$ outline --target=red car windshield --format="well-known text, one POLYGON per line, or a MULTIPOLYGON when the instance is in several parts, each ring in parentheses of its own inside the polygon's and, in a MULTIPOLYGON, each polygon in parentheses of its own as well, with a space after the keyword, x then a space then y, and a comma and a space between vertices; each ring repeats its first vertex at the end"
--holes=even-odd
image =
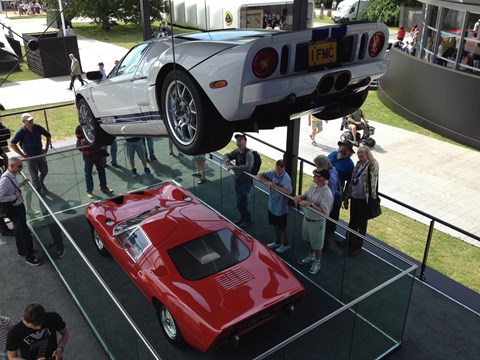
POLYGON ((223 229, 219 231, 210 233, 206 235, 183 244, 169 250, 168 253, 181 276, 188 280, 198 280, 210 276, 239 263, 247 258, 250 254, 248 247, 233 233, 228 229, 223 229))

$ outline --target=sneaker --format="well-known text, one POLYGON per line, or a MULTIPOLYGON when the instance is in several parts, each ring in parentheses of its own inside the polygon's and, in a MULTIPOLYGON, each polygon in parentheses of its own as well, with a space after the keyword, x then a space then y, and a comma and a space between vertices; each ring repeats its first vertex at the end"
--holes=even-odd
POLYGON ((26 260, 26 263, 29 265, 34 266, 38 266, 42 264, 42 262, 38 260, 38 259, 34 257, 34 258, 30 260, 26 260))
POLYGON ((197 172, 191 174, 193 175, 191 176, 199 178, 201 177, 201 174, 197 172))
POLYGON ((65 254, 65 250, 63 249, 61 250, 59 250, 55 251, 55 255, 54 255, 56 259, 58 259, 62 258, 65 254))
POLYGON ((115 168, 120 168, 120 167, 116 162, 112 162, 111 165, 115 168))
POLYGON ((139 176, 136 169, 134 169, 136 168, 132 169, 131 174, 131 176, 135 178, 139 176))
POLYGON ((321 268, 321 264, 320 260, 315 260, 311 266, 309 272, 311 274, 317 274, 318 272, 321 268))
POLYGON ((243 223, 243 219, 241 218, 239 219, 238 219, 235 221, 234 222, 235 225, 241 225, 239 224, 243 223))
POLYGON ((150 161, 157 161, 157 159, 155 155, 154 155, 150 157, 150 161))
POLYGON ((109 195, 113 193, 113 190, 108 187, 105 187, 100 190, 105 194, 109 195))
POLYGON ((253 223, 250 221, 244 221, 240 224, 239 225, 240 228, 245 228, 251 226, 253 223))
POLYGON ((144 170, 145 174, 149 176, 153 176, 153 174, 149 168, 147 166, 144 170))
POLYGON ((269 243, 268 242, 267 247, 271 249, 276 249, 280 247, 281 245, 281 243, 273 242, 269 243))
POLYGON ((290 245, 283 245, 283 244, 275 250, 276 252, 281 254, 286 252, 290 249, 290 245))
POLYGON ((197 181, 198 186, 199 185, 203 184, 208 180, 206 179, 201 179, 197 181))
POLYGON ((305 258, 297 260, 300 265, 306 265, 311 263, 315 261, 315 258, 313 254, 310 254, 305 257, 305 258))
POLYGON ((91 192, 87 191, 86 194, 88 198, 92 199, 96 196, 92 193, 94 192, 91 192))

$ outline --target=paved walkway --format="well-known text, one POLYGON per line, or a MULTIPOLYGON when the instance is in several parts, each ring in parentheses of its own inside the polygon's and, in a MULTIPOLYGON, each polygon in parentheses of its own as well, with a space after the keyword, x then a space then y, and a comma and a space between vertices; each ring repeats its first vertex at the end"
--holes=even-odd
MULTIPOLYGON (((475 183, 479 179, 480 160, 480 152, 447 143, 414 133, 374 122, 376 114, 366 114, 376 128, 374 137, 377 143, 373 153, 380 163, 380 189, 383 193, 435 216, 476 235, 480 236, 480 193, 475 183)), ((74 100, 73 92, 66 90, 69 80, 68 76, 2 85, 0 89, 0 100, 7 109, 74 100)), ((127 52, 125 48, 79 37, 80 56, 85 70, 96 70, 98 61, 103 61, 108 71, 113 65, 114 60, 122 57, 127 52)), ((340 121, 331 121, 324 126, 324 130, 317 138, 318 147, 312 146, 308 135, 310 130, 305 119, 302 119, 300 156, 309 160, 320 153, 326 154, 335 149, 340 135, 340 121)), ((278 128, 274 130, 261 131, 258 136, 265 141, 284 148, 286 136, 286 128, 278 128)), ((429 220, 387 201, 381 201, 386 206, 428 224, 429 220)), ((23 24, 15 24, 14 29, 25 29, 18 32, 31 32, 30 28, 34 22, 22 20, 23 24)), ((476 245, 480 246, 479 242, 447 229, 441 229, 476 245)), ((252 140, 249 145, 273 157, 280 156, 259 145, 254 145, 252 140)))

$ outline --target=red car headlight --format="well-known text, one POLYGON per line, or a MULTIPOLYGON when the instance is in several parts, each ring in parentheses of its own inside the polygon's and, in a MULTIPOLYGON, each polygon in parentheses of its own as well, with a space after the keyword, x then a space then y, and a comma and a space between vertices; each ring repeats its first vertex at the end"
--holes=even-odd
POLYGON ((252 70, 255 76, 259 78, 265 78, 271 75, 276 70, 278 63, 278 55, 275 49, 269 47, 259 50, 253 59, 252 66, 252 70))
POLYGON ((383 32, 376 32, 372 37, 370 40, 368 47, 368 52, 371 58, 372 57, 377 57, 383 49, 384 48, 385 40, 385 36, 383 32))

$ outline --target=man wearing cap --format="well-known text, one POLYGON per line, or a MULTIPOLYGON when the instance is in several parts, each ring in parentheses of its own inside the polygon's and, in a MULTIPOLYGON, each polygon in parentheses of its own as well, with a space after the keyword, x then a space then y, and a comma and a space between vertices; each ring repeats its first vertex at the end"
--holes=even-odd
POLYGON ((310 274, 317 274, 321 267, 321 260, 322 250, 324 243, 325 229, 326 219, 319 214, 326 215, 330 213, 333 202, 333 196, 331 191, 328 187, 328 181, 330 177, 329 171, 325 169, 318 170, 316 168, 313 172, 313 183, 306 193, 295 197, 294 202, 299 206, 304 207, 304 216, 302 224, 302 237, 309 245, 309 254, 304 258, 297 262, 302 265, 312 264, 309 271, 310 274))
POLYGON ((11 141, 10 145, 13 150, 22 157, 26 158, 32 182, 36 190, 43 196, 47 190, 44 184, 44 180, 48 172, 48 164, 45 156, 39 156, 42 155, 47 154, 51 141, 51 135, 46 129, 39 125, 34 123, 34 118, 28 113, 24 113, 21 118, 24 125, 18 129, 11 141), (46 137, 46 142, 44 148, 42 142, 42 136, 46 137), (33 159, 27 159, 32 157, 37 157, 33 159), (21 148, 19 148, 17 144, 19 144, 21 148))
MULTIPOLYGON (((338 144, 339 148, 328 155, 331 164, 337 171, 339 180, 340 188, 334 195, 334 201, 331 212, 329 216, 338 221, 343 198, 342 197, 346 184, 351 179, 354 167, 354 163, 351 158, 351 157, 355 152, 350 142, 345 142, 339 141, 338 144)), ((336 230, 336 224, 330 221, 326 224, 326 236, 328 237, 333 235, 336 230)))
POLYGON ((252 218, 248 208, 248 196, 254 180, 248 175, 243 172, 247 172, 250 173, 254 163, 254 158, 253 154, 246 146, 247 139, 245 134, 235 134, 237 149, 225 155, 226 165, 227 170, 232 170, 235 175, 235 189, 237 197, 237 208, 240 214, 240 218, 235 223, 241 227, 249 227, 252 223, 252 218), (232 164, 231 160, 235 160, 235 165, 232 164))

